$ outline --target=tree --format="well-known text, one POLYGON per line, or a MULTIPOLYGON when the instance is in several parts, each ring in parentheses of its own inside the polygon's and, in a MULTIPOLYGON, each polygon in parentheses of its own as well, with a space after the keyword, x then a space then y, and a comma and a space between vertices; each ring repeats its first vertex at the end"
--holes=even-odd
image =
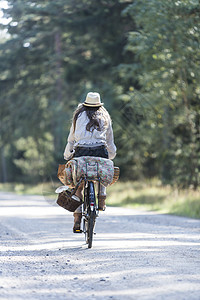
POLYGON ((125 43, 124 33, 126 25, 126 17, 121 18, 121 12, 127 5, 127 1, 99 1, 98 5, 92 1, 61 1, 56 2, 48 1, 31 1, 25 2, 21 0, 15 1, 9 0, 9 9, 5 9, 6 16, 12 18, 10 24, 6 27, 11 38, 2 45, 0 69, 1 71, 0 86, 2 93, 0 97, 2 126, 1 130, 2 142, 10 148, 7 152, 11 156, 11 147, 17 157, 8 157, 12 164, 23 170, 23 164, 27 158, 27 150, 25 145, 31 144, 37 154, 40 149, 39 140, 44 139, 45 151, 51 148, 51 138, 45 142, 46 137, 52 135, 54 147, 52 154, 54 154, 54 164, 52 164, 52 173, 56 173, 55 168, 62 155, 70 122, 72 111, 80 100, 86 95, 87 91, 92 89, 99 90, 111 109, 116 95, 112 68, 121 62, 123 47, 125 43))
MULTIPOLYGON (((136 64, 121 65, 120 72, 122 77, 129 78, 134 72, 136 77, 139 88, 133 95, 133 104, 138 101, 144 105, 150 104, 156 113, 153 117, 149 115, 144 124, 147 125, 147 131, 151 139, 150 145, 146 144, 146 152, 147 160, 149 160, 149 153, 158 157, 154 162, 159 161, 162 167, 158 173, 162 174, 163 180, 171 180, 180 186, 185 187, 192 186, 196 189, 199 183, 199 172, 200 168, 199 159, 199 116, 200 112, 199 95, 199 78, 198 76, 200 68, 199 57, 199 2, 190 0, 178 1, 164 1, 135 1, 125 9, 124 13, 132 16, 137 26, 137 30, 129 33, 128 42, 126 46, 126 51, 134 52, 136 64)), ((147 134, 143 137, 146 139, 147 134)))

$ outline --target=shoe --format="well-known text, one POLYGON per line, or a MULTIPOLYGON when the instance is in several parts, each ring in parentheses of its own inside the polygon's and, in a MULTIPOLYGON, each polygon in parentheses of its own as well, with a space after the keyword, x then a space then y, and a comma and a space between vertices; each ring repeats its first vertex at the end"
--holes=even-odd
POLYGON ((105 201, 106 197, 105 195, 101 195, 99 196, 98 197, 98 210, 101 211, 105 211, 106 207, 105 201))
POLYGON ((75 223, 73 229, 73 233, 82 233, 82 230, 80 228, 80 224, 79 223, 75 223))
POLYGON ((76 233, 82 233, 82 231, 80 227, 81 225, 82 213, 74 213, 74 221, 73 232, 76 233))

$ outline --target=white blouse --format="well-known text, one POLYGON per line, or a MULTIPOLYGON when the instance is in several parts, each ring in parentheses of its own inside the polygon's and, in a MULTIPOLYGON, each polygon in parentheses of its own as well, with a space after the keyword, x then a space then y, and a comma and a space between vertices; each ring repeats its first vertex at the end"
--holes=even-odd
POLYGON ((89 120, 85 111, 84 111, 77 118, 75 131, 74 132, 73 122, 70 129, 70 132, 68 138, 68 142, 65 148, 64 153, 64 158, 67 160, 71 158, 72 157, 76 147, 79 146, 92 146, 105 145, 108 151, 108 153, 109 159, 113 159, 116 155, 116 147, 114 143, 113 131, 112 128, 111 119, 109 118, 107 127, 106 125, 105 127, 105 121, 102 117, 101 119, 100 117, 101 131, 99 131, 95 129, 91 132, 86 130, 86 124, 87 126, 89 120))

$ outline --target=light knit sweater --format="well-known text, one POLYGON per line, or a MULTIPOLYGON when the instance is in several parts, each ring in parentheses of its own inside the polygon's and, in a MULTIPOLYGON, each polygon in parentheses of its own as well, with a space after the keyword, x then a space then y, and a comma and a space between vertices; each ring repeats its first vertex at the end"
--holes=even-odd
POLYGON ((104 118, 100 116, 100 123, 101 131, 99 131, 95 129, 91 132, 86 130, 86 125, 88 124, 89 120, 85 111, 80 114, 78 118, 77 117, 75 132, 74 130, 73 123, 71 126, 67 144, 64 151, 64 158, 67 160, 71 158, 72 157, 76 147, 79 146, 94 146, 105 145, 108 151, 109 159, 113 159, 116 155, 116 147, 114 143, 114 140, 112 126, 110 116, 108 119, 108 124, 106 127, 104 118))

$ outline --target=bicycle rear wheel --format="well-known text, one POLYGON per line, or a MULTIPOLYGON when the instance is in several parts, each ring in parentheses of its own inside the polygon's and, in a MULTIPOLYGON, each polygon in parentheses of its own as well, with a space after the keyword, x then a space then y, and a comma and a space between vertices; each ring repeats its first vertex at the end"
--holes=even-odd
POLYGON ((86 207, 87 212, 86 217, 85 215, 83 226, 84 226, 85 238, 87 245, 88 243, 88 248, 91 248, 92 246, 93 236, 95 223, 96 217, 96 202, 95 195, 94 184, 91 180, 90 182, 89 180, 88 185, 86 192, 86 197, 87 209, 86 207))
POLYGON ((95 211, 91 211, 90 216, 88 220, 88 248, 91 248, 92 246, 93 237, 95 221, 96 216, 95 211))

